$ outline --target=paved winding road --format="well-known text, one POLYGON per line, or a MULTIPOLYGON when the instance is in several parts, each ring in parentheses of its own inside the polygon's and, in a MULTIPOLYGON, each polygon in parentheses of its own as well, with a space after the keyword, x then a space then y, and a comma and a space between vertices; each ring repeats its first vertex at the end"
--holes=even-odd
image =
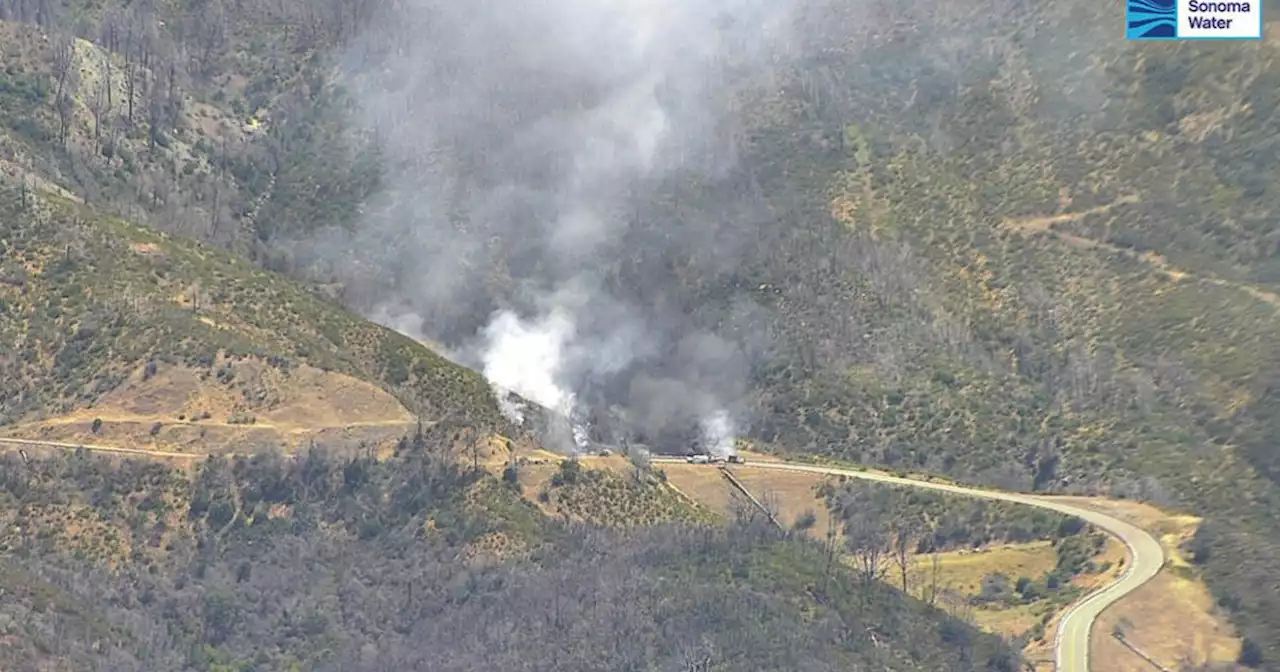
MULTIPOLYGON (((1130 558, 1125 572, 1119 579, 1091 593, 1070 607, 1060 620, 1054 648, 1055 668, 1058 672, 1089 672, 1089 640, 1092 626, 1103 610, 1156 576, 1165 562, 1162 546, 1152 535, 1134 525, 1105 514, 1078 506, 1058 498, 967 487, 953 484, 909 479, 876 472, 775 461, 752 461, 734 467, 783 470, 841 476, 946 492, 958 495, 1011 502, 1052 510, 1081 518, 1120 540, 1128 547, 1130 558)), ((655 458, 654 462, 682 462, 679 458, 655 458)))
MULTIPOLYGON (((1012 502, 1052 510, 1081 518, 1119 539, 1129 548, 1130 558, 1126 571, 1119 579, 1092 593, 1070 607, 1060 621, 1055 643, 1055 669, 1059 672, 1089 672, 1089 639, 1092 626, 1103 610, 1157 575, 1164 563, 1163 549, 1157 540, 1144 530, 1116 518, 1052 497, 974 488, 946 483, 909 479, 876 472, 776 461, 753 461, 734 467, 793 471, 849 477, 897 485, 941 491, 963 496, 1012 502)), ((0 438, 0 446, 57 448, 71 450, 80 449, 157 458, 204 459, 198 454, 33 440, 0 438)), ((682 458, 654 457, 653 462, 684 462, 682 458)))

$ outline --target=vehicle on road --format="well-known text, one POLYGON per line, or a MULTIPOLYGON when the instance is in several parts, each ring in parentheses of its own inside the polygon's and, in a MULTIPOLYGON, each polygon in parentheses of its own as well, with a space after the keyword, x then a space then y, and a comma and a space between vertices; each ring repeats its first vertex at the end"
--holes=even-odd
POLYGON ((710 461, 710 456, 703 454, 696 454, 687 457, 686 461, 691 464, 708 464, 710 461))

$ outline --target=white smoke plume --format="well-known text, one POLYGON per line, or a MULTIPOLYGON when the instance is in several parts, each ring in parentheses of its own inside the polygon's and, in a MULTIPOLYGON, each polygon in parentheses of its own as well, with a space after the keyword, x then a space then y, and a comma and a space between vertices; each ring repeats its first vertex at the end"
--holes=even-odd
POLYGON ((554 425, 560 435, 565 434, 560 422, 568 422, 568 444, 560 446, 575 454, 585 452, 589 444, 589 434, 581 419, 574 392, 564 385, 562 376, 568 358, 573 356, 569 348, 575 336, 572 315, 561 306, 528 323, 511 311, 499 311, 483 331, 484 343, 481 349, 484 375, 494 387, 500 408, 509 420, 518 425, 525 422, 525 410, 510 392, 550 410, 559 416, 554 425))
POLYGON ((574 325, 570 315, 562 310, 557 310, 531 323, 526 323, 510 311, 500 311, 485 329, 482 356, 484 376, 499 390, 513 392, 544 407, 568 416, 573 411, 573 394, 560 383, 567 345, 574 336, 574 325))
MULTIPOLYGON (((681 255, 712 268, 733 267, 735 242, 715 236, 712 223, 641 211, 674 185, 723 179, 733 164, 738 141, 731 81, 737 72, 766 70, 788 46, 790 0, 573 0, 458 2, 439 0, 405 0, 344 57, 369 130, 383 140, 388 188, 366 207, 366 219, 355 231, 333 231, 300 244, 297 254, 347 268, 348 284, 358 287, 366 315, 448 349, 454 358, 484 372, 512 421, 525 419, 511 391, 568 419, 567 448, 583 450, 603 418, 627 418, 633 432, 664 450, 684 450, 697 436, 699 417, 742 403, 749 357, 740 352, 752 325, 731 325, 731 315, 718 321, 740 337, 731 343, 694 325, 685 308, 667 300, 662 288, 674 281, 664 260, 681 255)), ((731 436, 733 428, 712 415, 717 431, 731 436)))
POLYGON ((737 454, 736 439, 733 421, 729 413, 724 410, 717 410, 702 420, 703 444, 708 454, 718 457, 726 457, 737 454))

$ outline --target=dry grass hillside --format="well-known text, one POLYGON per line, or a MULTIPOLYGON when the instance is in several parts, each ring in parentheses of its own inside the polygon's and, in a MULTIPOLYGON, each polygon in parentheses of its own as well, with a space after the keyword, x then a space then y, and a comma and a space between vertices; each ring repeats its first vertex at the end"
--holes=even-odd
MULTIPOLYGON (((1204 581, 1186 554, 1200 519, 1132 501, 1076 497, 1071 502, 1098 509, 1143 527, 1160 538, 1171 562, 1155 580, 1108 610, 1095 626, 1092 642, 1097 669, 1105 671, 1137 670, 1148 664, 1110 638, 1117 625, 1122 625, 1129 641, 1171 669, 1184 662, 1219 664, 1234 662, 1240 650, 1240 639, 1222 609, 1215 604, 1204 581)), ((1051 540, 1012 542, 994 540, 979 546, 950 549, 935 555, 921 552, 913 561, 909 583, 913 595, 926 599, 936 586, 938 604, 987 630, 1011 638, 1023 638, 1026 657, 1040 669, 1052 669, 1052 642, 1058 620, 1071 598, 1011 602, 990 598, 992 575, 1004 575, 1013 585, 1022 577, 1043 577, 1055 569, 1059 557, 1051 540)), ((809 520, 802 529, 819 541, 831 530, 842 538, 841 524, 824 502, 820 489, 837 485, 836 479, 817 474, 744 468, 735 473, 757 498, 776 511, 780 522, 791 528, 800 520, 809 520)), ((663 464, 667 480, 684 495, 729 518, 745 504, 716 468, 697 465, 663 464)), ((1110 538, 1090 559, 1100 570, 1075 576, 1070 583, 1085 590, 1117 578, 1124 570, 1126 552, 1122 546, 1110 538)))
POLYGON ((409 438, 387 459, 310 452, 290 460, 277 455, 212 457, 187 470, 148 460, 107 460, 91 454, 63 452, 33 459, 0 453, 0 667, 7 669, 89 669, 108 660, 117 670, 303 668, 332 664, 351 670, 376 657, 392 669, 454 669, 518 669, 532 661, 572 670, 628 668, 651 663, 655 651, 685 648, 737 670, 815 669, 966 670, 974 666, 1013 672, 1018 660, 1005 643, 896 592, 862 584, 842 568, 824 567, 816 547, 780 538, 767 528, 663 525, 617 533, 602 527, 552 521, 506 483, 452 460, 452 431, 437 425, 409 438), (866 625, 866 632, 839 626, 850 621, 866 625), (564 668, 566 657, 588 662, 564 668), (821 601, 810 592, 822 582, 821 601))
POLYGON ((308 290, 213 249, 143 229, 51 195, 6 186, 0 193, 8 213, 0 230, 0 305, 0 335, 15 347, 0 356, 0 430, 9 435, 104 444, 148 445, 159 449, 206 452, 274 446, 288 451, 314 443, 346 447, 385 445, 405 435, 419 419, 429 423, 445 420, 511 436, 482 377, 447 361, 416 342, 355 317, 308 290))
POLYGON ((157 369, 153 376, 141 370, 86 408, 4 428, 5 436, 68 443, 138 447, 171 452, 214 453, 232 451, 249 453, 272 448, 292 453, 315 445, 349 452, 361 446, 381 453, 415 428, 416 419, 394 395, 372 383, 348 375, 304 365, 284 371, 254 356, 236 358, 219 354, 212 371, 178 364, 157 369))
POLYGON ((586 460, 549 459, 535 457, 518 467, 518 483, 524 498, 535 503, 547 515, 553 518, 624 528, 628 527, 676 522, 711 524, 723 522, 722 513, 700 501, 688 498, 652 473, 638 472, 623 458, 597 458, 586 460))

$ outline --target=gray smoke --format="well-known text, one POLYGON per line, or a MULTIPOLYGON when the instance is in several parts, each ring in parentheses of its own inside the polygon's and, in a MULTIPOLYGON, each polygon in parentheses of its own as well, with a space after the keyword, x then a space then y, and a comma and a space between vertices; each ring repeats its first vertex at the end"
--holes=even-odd
MULTIPOLYGON (((522 416, 504 392, 509 390, 574 420, 566 448, 582 448, 588 424, 601 440, 616 441, 620 432, 669 443, 659 449, 682 449, 699 436, 725 451, 747 419, 744 399, 752 338, 739 333, 732 340, 691 327, 686 307, 669 304, 661 292, 621 286, 617 274, 673 250, 689 252, 707 264, 733 264, 735 241, 718 240, 695 221, 635 231, 636 210, 673 181, 715 181, 734 166, 734 73, 762 71, 788 50, 789 4, 773 0, 546 0, 406 1, 345 55, 346 80, 359 92, 365 127, 382 141, 389 188, 366 207, 365 221, 355 232, 335 231, 300 244, 298 254, 339 265, 366 315, 412 336, 443 344, 449 356, 485 372, 513 420, 522 416)), ((642 271, 656 288, 670 281, 671 269, 654 264, 642 271)), ((750 327, 751 305, 734 306, 738 331, 750 327)))

